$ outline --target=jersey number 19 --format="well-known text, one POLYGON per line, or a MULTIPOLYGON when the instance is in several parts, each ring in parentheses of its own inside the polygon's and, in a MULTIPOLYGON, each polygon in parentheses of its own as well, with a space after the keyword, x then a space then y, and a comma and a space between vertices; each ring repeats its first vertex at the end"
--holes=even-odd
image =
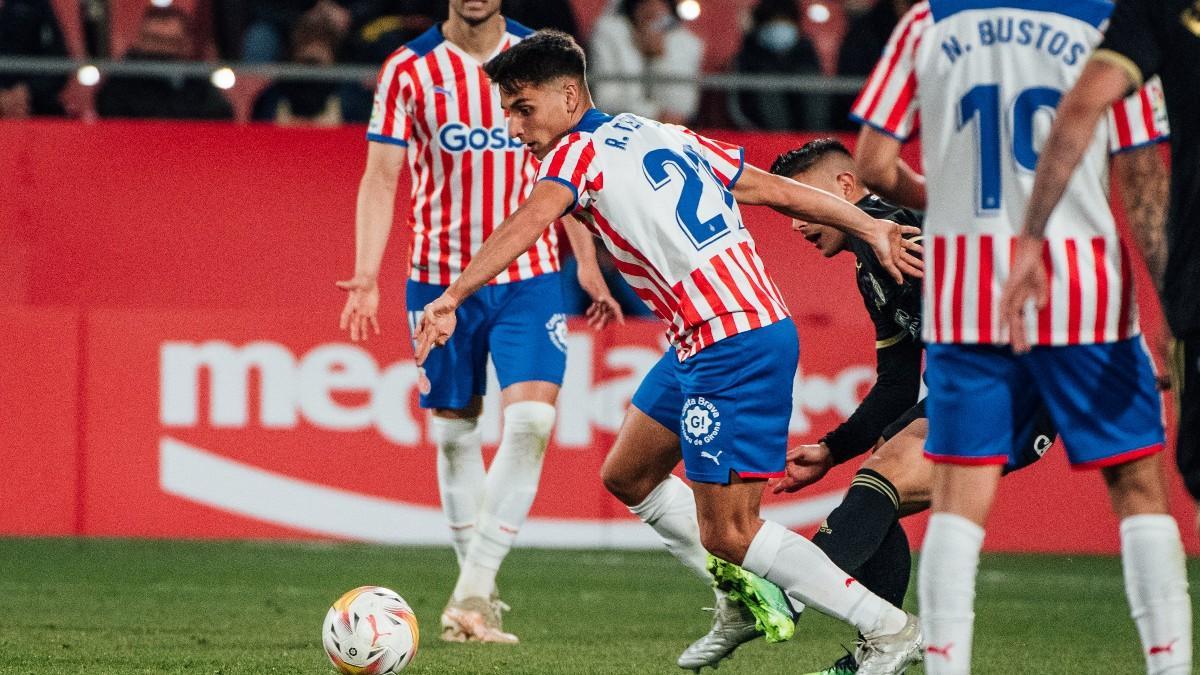
MULTIPOLYGON (((976 192, 976 215, 990 215, 1000 211, 1002 190, 1000 89, 998 84, 976 85, 960 99, 957 130, 962 131, 978 115, 977 135, 979 164, 978 169, 979 181, 976 192)), ((1034 146, 1034 118, 1042 108, 1054 111, 1062 96, 1061 91, 1048 87, 1034 87, 1023 90, 1014 100, 1007 120, 1011 142, 1011 153, 1018 166, 1031 172, 1035 171, 1039 154, 1034 146)))

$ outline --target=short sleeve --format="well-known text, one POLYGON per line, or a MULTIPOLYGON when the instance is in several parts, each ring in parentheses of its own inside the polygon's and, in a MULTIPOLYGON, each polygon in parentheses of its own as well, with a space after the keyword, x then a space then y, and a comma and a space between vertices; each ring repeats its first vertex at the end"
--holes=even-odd
POLYGON ((916 53, 924 32, 933 22, 928 3, 921 2, 913 6, 896 26, 878 62, 851 110, 851 119, 902 141, 907 140, 916 130, 918 123, 918 108, 916 62, 916 53))
POLYGON ((1110 134, 1110 153, 1115 154, 1168 140, 1170 134, 1165 109, 1165 104, 1160 79, 1156 76, 1147 81, 1137 92, 1114 104, 1108 115, 1110 134))
POLYGON ((677 127, 697 144, 697 149, 711 167, 714 173, 728 189, 732 190, 744 170, 744 148, 737 145, 713 139, 703 136, 683 127, 677 127))
POLYGON ((596 195, 603 186, 603 178, 595 159, 595 150, 590 135, 573 134, 565 139, 543 159, 537 170, 535 181, 546 180, 556 182, 570 189, 573 195, 573 202, 565 211, 563 215, 590 206, 596 195))
POLYGON ((1161 64, 1161 51, 1157 36, 1159 32, 1151 14, 1151 3, 1159 3, 1163 0, 1123 0, 1117 2, 1103 39, 1092 58, 1110 62, 1126 70, 1133 85, 1140 86, 1149 78, 1157 73, 1161 64))
POLYGON ((367 132, 368 140, 404 146, 408 145, 412 135, 412 124, 408 109, 411 87, 411 76, 406 66, 415 56, 406 49, 402 49, 387 60, 380 72, 374 98, 372 110, 367 132))

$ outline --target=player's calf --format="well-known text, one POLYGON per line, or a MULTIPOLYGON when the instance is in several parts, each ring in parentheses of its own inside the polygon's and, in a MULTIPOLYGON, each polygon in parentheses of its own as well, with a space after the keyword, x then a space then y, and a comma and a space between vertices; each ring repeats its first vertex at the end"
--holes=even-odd
POLYGON ((1147 672, 1153 674, 1190 673, 1192 661, 1192 621, 1184 552, 1177 524, 1167 512, 1167 503, 1159 458, 1156 454, 1102 470, 1109 488, 1114 510, 1121 519, 1120 527, 1122 562, 1126 592, 1144 652, 1147 672))

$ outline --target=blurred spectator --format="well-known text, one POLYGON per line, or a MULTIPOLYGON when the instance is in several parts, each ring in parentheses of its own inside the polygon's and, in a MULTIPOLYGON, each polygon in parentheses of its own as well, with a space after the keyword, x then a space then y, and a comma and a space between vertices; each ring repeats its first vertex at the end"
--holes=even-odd
MULTIPOLYGON (((436 22, 447 19, 448 6, 446 0, 366 0, 351 6, 355 21, 343 51, 343 62, 377 65, 385 61, 392 52, 431 28, 436 22)), ((375 83, 373 80, 363 85, 346 84, 339 87, 343 117, 346 122, 365 122, 370 118, 375 83)))
MULTIPOLYGON (((255 103, 253 119, 273 121, 281 125, 337 126, 343 122, 340 99, 337 94, 337 84, 332 82, 311 82, 288 80, 270 86, 261 93, 255 103)), ((291 63, 318 66, 335 64, 339 35, 338 29, 319 13, 304 16, 291 31, 291 63)))
POLYGON ((447 0, 367 0, 351 6, 355 20, 346 44, 344 61, 377 66, 398 48, 426 31, 438 21, 445 20, 447 15, 447 0))
MULTIPOLYGON (((101 88, 97 95, 97 110, 102 117, 193 119, 233 119, 231 105, 205 77, 112 76, 101 88)), ((125 59, 168 62, 194 60, 196 51, 188 15, 175 7, 151 7, 145 9, 136 41, 125 55, 125 59)))
POLYGON ((218 0, 217 9, 222 34, 219 40, 227 57, 231 54, 235 44, 240 46, 240 59, 252 63, 264 63, 284 60, 287 53, 287 42, 293 28, 302 17, 311 13, 320 14, 344 36, 350 29, 354 19, 351 12, 345 5, 329 0, 218 0))
POLYGON ((694 82, 653 84, 647 80, 655 76, 695 79, 699 76, 704 47, 701 39, 682 25, 675 12, 674 4, 666 0, 620 0, 617 10, 599 18, 594 26, 590 41, 589 70, 594 82, 592 93, 598 107, 612 113, 629 112, 670 123, 685 123, 695 115, 699 100, 699 88, 694 82), (621 75, 634 81, 598 81, 602 76, 621 75))
MULTIPOLYGON (((854 15, 838 54, 837 74, 849 76, 868 76, 878 61, 894 28, 903 14, 914 4, 914 0, 877 0, 872 7, 861 0, 854 0, 845 4, 846 11, 854 15)), ((857 131, 858 125, 849 120, 849 113, 856 96, 836 96, 831 121, 834 128, 857 131)))
POLYGON ((570 0, 502 0, 502 15, 534 30, 553 29, 567 33, 582 42, 574 12, 570 0))
MULTIPOLYGON (((68 54, 63 35, 49 0, 0 0, 0 56, 25 56, 64 57, 68 54)), ((0 118, 23 118, 32 115, 61 115, 65 112, 59 96, 68 79, 62 75, 0 74, 0 118)))
MULTIPOLYGON (((819 60, 812 44, 802 32, 800 11, 795 0, 760 0, 752 12, 751 30, 744 36, 741 49, 735 58, 735 70, 740 73, 755 74, 820 74, 819 60)), ((801 129, 823 127, 828 121, 829 103, 827 97, 788 92, 756 91, 745 90, 730 92, 730 113, 737 127, 771 130, 801 129)))

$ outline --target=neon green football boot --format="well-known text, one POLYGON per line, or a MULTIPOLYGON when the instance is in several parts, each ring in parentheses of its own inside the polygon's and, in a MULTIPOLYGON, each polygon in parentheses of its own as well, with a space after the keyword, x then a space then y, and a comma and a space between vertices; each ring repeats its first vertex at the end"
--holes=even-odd
POLYGON ((795 632, 795 618, 790 601, 778 586, 734 564, 709 555, 707 567, 714 577, 714 586, 727 593, 729 597, 745 606, 755 618, 758 630, 762 632, 767 642, 774 643, 789 640, 795 632))

